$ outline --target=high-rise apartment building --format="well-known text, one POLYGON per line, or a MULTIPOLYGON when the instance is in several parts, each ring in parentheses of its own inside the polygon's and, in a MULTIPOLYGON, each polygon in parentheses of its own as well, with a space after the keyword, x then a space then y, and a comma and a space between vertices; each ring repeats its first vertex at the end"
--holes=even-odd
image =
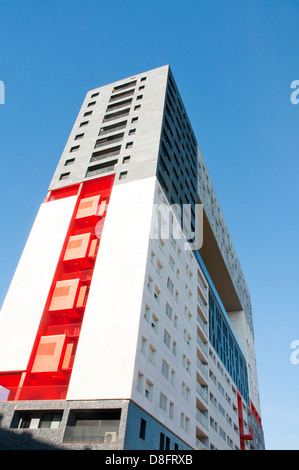
POLYGON ((0 403, 2 448, 13 442, 16 448, 36 448, 45 447, 69 449, 105 449, 146 450, 260 449, 264 447, 258 386, 250 295, 210 177, 169 66, 165 66, 95 89, 87 93, 30 234, 0 313, 0 403))

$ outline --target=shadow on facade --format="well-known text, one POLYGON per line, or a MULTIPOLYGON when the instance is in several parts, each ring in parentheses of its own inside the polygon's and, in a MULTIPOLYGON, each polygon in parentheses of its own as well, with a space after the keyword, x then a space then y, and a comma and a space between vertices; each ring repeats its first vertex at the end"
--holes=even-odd
POLYGON ((0 450, 63 450, 59 447, 51 444, 48 444, 40 440, 33 437, 28 431, 24 431, 21 433, 15 432, 12 430, 5 429, 1 427, 3 416, 4 415, 0 414, 0 450))

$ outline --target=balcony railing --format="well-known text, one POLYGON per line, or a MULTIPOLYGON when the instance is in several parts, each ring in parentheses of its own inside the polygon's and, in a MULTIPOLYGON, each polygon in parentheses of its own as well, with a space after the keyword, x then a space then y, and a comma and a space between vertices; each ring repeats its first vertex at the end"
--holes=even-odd
POLYGON ((197 409, 196 412, 196 418, 199 423, 206 429, 208 430, 208 420, 207 416, 204 415, 201 411, 197 409))
POLYGON ((205 363, 204 365, 197 357, 197 365, 198 369, 202 372, 205 377, 208 378, 208 367, 205 363))
POLYGON ((199 304, 201 308, 205 315, 207 315, 208 305, 204 303, 200 296, 198 294, 197 296, 197 301, 199 304))
POLYGON ((199 449, 204 450, 208 450, 208 446, 203 442, 199 439, 197 437, 196 441, 196 445, 199 449))
POLYGON ((204 343, 198 335, 197 337, 197 343, 200 347, 203 352, 208 356, 208 343, 204 343))
POLYGON ((206 401, 207 404, 208 402, 208 391, 207 387, 202 387, 198 382, 196 388, 198 394, 206 401))
POLYGON ((105 420, 103 425, 81 426, 67 426, 65 432, 63 442, 86 442, 101 443, 114 444, 118 442, 118 436, 119 420, 110 420, 107 422, 105 420))
POLYGON ((197 320, 199 324, 202 328, 202 329, 207 336, 208 334, 208 324, 203 322, 203 321, 198 313, 197 314, 197 320))
POLYGON ((55 400, 66 399, 66 397, 68 386, 66 385, 55 386, 54 384, 50 386, 32 386, 16 387, 12 387, 8 390, 4 388, 0 390, 0 401, 12 401, 35 400, 55 400))

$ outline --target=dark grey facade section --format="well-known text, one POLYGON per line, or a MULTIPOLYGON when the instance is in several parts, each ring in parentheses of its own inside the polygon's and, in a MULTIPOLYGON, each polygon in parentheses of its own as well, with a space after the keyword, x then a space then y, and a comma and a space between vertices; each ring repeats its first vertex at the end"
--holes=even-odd
POLYGON ((59 401, 38 401, 0 402, 0 450, 123 450, 129 401, 124 400, 74 401, 57 400, 59 401))

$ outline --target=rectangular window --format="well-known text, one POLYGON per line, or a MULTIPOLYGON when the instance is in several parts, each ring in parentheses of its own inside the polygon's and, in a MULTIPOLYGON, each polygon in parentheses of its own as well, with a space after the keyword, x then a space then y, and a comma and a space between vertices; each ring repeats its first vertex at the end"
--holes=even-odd
POLYGON ((65 166, 67 166, 73 164, 75 160, 75 158, 73 158, 66 160, 64 167, 65 166))
POLYGON ((83 116, 86 117, 86 116, 90 116, 91 115, 93 111, 89 111, 85 112, 83 116))
POLYGON ((167 408, 167 398, 161 391, 160 393, 159 406, 162 410, 166 412, 167 408))
POLYGON ((70 172, 66 173, 61 174, 59 180, 64 180, 68 178, 70 174, 70 172))
POLYGON ((122 163, 124 164, 129 163, 130 159, 130 156, 127 156, 123 158, 122 163))
POLYGON ((149 347, 149 353, 148 357, 149 361, 153 364, 155 364, 156 354, 156 350, 151 344, 149 347))
POLYGON ((172 313, 173 313, 171 306, 167 303, 166 304, 166 314, 171 321, 172 317, 172 313))
POLYGON ((126 145, 125 149, 126 147, 126 149, 134 147, 133 146, 133 142, 128 142, 126 145))
POLYGON ((62 411, 56 410, 52 411, 17 411, 14 416, 11 427, 14 428, 30 429, 35 428, 48 428, 55 429, 59 428, 62 418, 62 411))
POLYGON ((71 147, 70 152, 70 153, 78 150, 80 146, 79 145, 77 146, 71 147))
POLYGON ((170 345, 171 337, 167 330, 164 329, 164 336, 163 340, 167 347, 170 348, 170 345))
POLYGON ((153 385, 147 378, 145 388, 145 397, 149 399, 151 402, 153 398, 153 385))
POLYGON ((91 97, 91 98, 95 98, 93 97, 99 96, 99 92, 96 92, 92 94, 91 97))
POLYGON ((140 427, 139 438, 140 438, 144 440, 145 440, 146 432, 146 419, 145 421, 142 417, 140 423, 140 427))
POLYGON ((94 106, 96 103, 96 101, 92 101, 94 102, 90 102, 87 106, 88 107, 94 106))
POLYGON ((126 179, 127 175, 128 172, 126 170, 125 172, 121 172, 119 176, 120 181, 121 180, 126 179))
POLYGON ((88 125, 89 121, 85 121, 79 124, 81 125, 78 127, 83 127, 87 125, 88 125))
POLYGON ((74 140, 78 140, 83 138, 84 134, 83 132, 82 134, 80 134, 76 135, 74 140))
POLYGON ((138 372, 137 381, 137 390, 142 393, 143 387, 143 379, 144 377, 142 373, 140 372, 138 372))
POLYGON ((159 450, 164 450, 165 441, 165 437, 164 433, 160 433, 160 437, 159 450))
POLYGON ((167 287, 171 294, 173 294, 174 285, 170 278, 168 277, 167 283, 167 287))
POLYGON ((168 380, 169 378, 169 365, 163 358, 162 360, 162 367, 161 371, 163 376, 168 380))

